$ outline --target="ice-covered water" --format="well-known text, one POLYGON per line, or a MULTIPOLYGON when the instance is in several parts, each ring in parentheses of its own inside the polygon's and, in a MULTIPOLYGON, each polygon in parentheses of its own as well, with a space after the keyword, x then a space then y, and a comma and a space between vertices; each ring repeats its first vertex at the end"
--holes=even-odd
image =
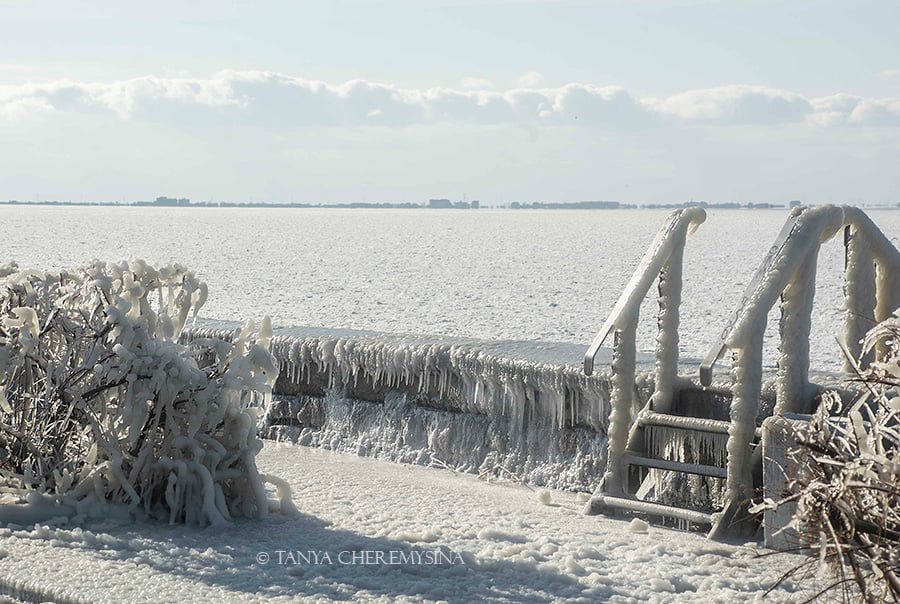
MULTIPOLYGON (((156 263, 178 261, 188 265, 209 283, 211 295, 204 314, 210 318, 237 319, 270 314, 277 325, 314 325, 396 332, 431 333, 491 339, 536 339, 587 344, 599 328, 668 212, 652 210, 597 211, 240 209, 0 206, 0 239, 3 243, 3 262, 15 259, 21 265, 47 269, 66 267, 94 258, 142 257, 156 263)), ((681 346, 684 355, 701 357, 714 340, 787 215, 787 210, 714 210, 686 247, 681 346)), ((841 325, 843 247, 835 240, 824 247, 820 257, 816 309, 813 323, 812 366, 819 369, 840 368, 839 352, 834 339, 841 325)), ((645 351, 654 348, 656 303, 652 296, 643 309, 637 347, 645 351)), ((871 211, 873 219, 896 245, 900 234, 900 211, 871 211)), ((767 360, 774 363, 778 314, 771 315, 766 342, 767 360)))

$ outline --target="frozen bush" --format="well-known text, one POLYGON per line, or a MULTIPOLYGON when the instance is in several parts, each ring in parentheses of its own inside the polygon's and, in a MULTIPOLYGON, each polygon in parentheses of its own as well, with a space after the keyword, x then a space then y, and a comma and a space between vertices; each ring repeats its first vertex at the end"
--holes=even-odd
POLYGON ((157 269, 140 260, 115 263, 95 262, 75 270, 52 273, 19 270, 13 264, 0 269, 0 478, 7 501, 0 509, 0 517, 22 518, 22 508, 52 509, 53 515, 100 516, 125 509, 132 515, 200 525, 218 525, 233 517, 263 517, 271 506, 292 510, 286 484, 259 474, 254 459, 262 445, 255 432, 257 406, 270 396, 278 368, 269 350, 271 327, 266 318, 257 330, 249 321, 233 343, 205 339, 182 346, 178 341, 184 325, 206 301, 207 287, 182 266, 174 265, 157 269), (265 481, 275 483, 282 502, 269 502, 265 481))
MULTIPOLYGON (((787 488, 790 494, 780 501, 764 501, 755 511, 795 501, 798 507, 791 524, 817 554, 813 564, 829 566, 836 571, 836 579, 829 588, 839 591, 845 600, 855 600, 861 595, 866 602, 897 601, 900 597, 898 570, 900 566, 900 319, 895 315, 869 331, 863 342, 861 359, 877 348, 887 353, 864 370, 855 364, 863 394, 850 405, 845 405, 836 393, 827 393, 820 408, 808 426, 798 429, 796 436, 798 445, 788 454, 799 469, 787 488)), ((800 571, 801 565, 787 574, 800 571)))

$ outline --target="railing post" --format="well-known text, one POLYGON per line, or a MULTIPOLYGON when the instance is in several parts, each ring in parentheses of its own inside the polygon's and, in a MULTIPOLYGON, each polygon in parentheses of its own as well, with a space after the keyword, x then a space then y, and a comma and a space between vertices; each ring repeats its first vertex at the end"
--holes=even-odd
MULTIPOLYGON (((851 358, 843 361, 843 371, 849 374, 854 372, 854 361, 860 359, 862 339, 873 324, 876 302, 876 283, 875 262, 871 247, 860 228, 852 223, 845 227, 844 243, 845 247, 845 261, 843 293, 845 297, 842 341, 851 358)), ((863 367, 870 362, 872 358, 862 359, 863 367)))
POLYGON ((714 523, 708 537, 712 539, 724 539, 727 535, 742 534, 749 530, 747 508, 753 493, 753 460, 750 449, 750 444, 755 435, 756 421, 758 415, 762 382, 763 329, 750 331, 742 340, 744 347, 733 350, 732 375, 733 379, 729 434, 727 443, 726 484, 726 499, 724 508, 714 523))
POLYGON ((727 487, 730 497, 738 500, 749 499, 752 494, 752 471, 750 449, 749 445, 754 437, 759 407, 762 379, 763 330, 757 330, 747 335, 745 348, 735 351, 734 355, 732 401, 730 408, 731 425, 729 429, 727 471, 727 487))
POLYGON ((636 364, 636 336, 637 316, 635 313, 627 322, 623 328, 615 330, 615 342, 613 347, 611 409, 608 434, 607 468, 603 483, 603 493, 615 496, 624 496, 624 484, 625 474, 622 461, 626 446, 633 413, 636 364))
POLYGON ((800 265, 781 295, 781 313, 779 328, 781 340, 776 395, 775 413, 796 412, 801 413, 806 412, 807 398, 809 389, 810 345, 811 322, 815 290, 816 269, 819 247, 814 247, 800 265))
POLYGON ((682 283, 683 242, 678 243, 660 274, 658 291, 659 299, 658 330, 656 352, 656 381, 653 399, 653 410, 662 413, 668 413, 671 407, 677 376, 679 353, 679 332, 682 283))
MULTIPOLYGON (((900 307, 900 279, 898 279, 897 266, 892 267, 886 258, 876 258, 876 304, 874 314, 875 324, 880 323, 891 317, 894 311, 900 307)), ((889 351, 885 340, 881 339, 876 343, 875 354, 875 360, 882 361, 886 359, 889 351)))

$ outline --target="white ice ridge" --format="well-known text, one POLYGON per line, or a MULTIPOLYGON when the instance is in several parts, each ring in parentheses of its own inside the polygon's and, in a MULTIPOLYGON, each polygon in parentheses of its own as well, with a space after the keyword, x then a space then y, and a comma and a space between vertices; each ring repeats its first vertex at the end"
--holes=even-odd
MULTIPOLYGON (((317 430, 304 430, 300 443, 402 461, 439 465, 444 463, 456 469, 474 472, 511 473, 528 482, 567 488, 587 487, 604 465, 611 375, 608 371, 586 377, 578 363, 584 349, 575 345, 528 342, 495 342, 307 328, 276 329, 271 348, 282 368, 275 394, 311 394, 310 386, 319 385, 323 419, 317 430)), ((186 330, 185 338, 231 338, 234 333, 233 323, 205 322, 186 330)), ((653 388, 653 361, 642 355, 636 382, 645 402, 653 388)))
POLYGON ((276 397, 273 403, 272 422, 264 434, 269 438, 327 450, 396 462, 428 466, 474 474, 484 477, 568 490, 589 491, 602 475, 606 461, 606 435, 589 428, 554 429, 544 422, 532 421, 523 429, 512 432, 507 418, 443 410, 418 404, 405 394, 391 391, 383 403, 347 398, 332 390, 323 397, 276 397), (296 407, 305 420, 312 406, 319 415, 314 425, 279 425, 282 412, 291 411, 296 407))
MULTIPOLYGON (((583 349, 574 345, 531 342, 487 342, 450 338, 320 329, 291 328, 276 330, 271 342, 272 351, 281 365, 281 377, 294 384, 308 383, 319 373, 328 377, 327 388, 353 389, 364 385, 421 394, 435 402, 449 403, 453 410, 509 418, 511 428, 526 426, 529 421, 540 418, 558 428, 582 426, 605 432, 609 414, 609 371, 595 376, 585 376, 576 360, 583 349)), ((185 330, 188 339, 214 337, 229 340, 236 331, 230 322, 206 322, 185 330)), ((645 369, 639 372, 638 385, 645 393, 652 387, 651 360, 642 356, 645 369)))

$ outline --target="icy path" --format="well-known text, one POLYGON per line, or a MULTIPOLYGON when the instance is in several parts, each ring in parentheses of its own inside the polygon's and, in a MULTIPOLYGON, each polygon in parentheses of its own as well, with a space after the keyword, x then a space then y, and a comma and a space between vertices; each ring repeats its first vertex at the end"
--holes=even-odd
MULTIPOLYGON (((450 602, 505 601, 686 601, 720 602, 758 600, 773 580, 798 560, 794 556, 776 555, 759 558, 755 549, 716 544, 700 536, 650 527, 649 534, 630 533, 625 522, 581 515, 573 494, 554 492, 551 505, 540 504, 536 493, 521 486, 485 483, 470 475, 268 443, 258 459, 261 470, 288 478, 295 491, 294 501, 306 515, 296 520, 277 516, 262 522, 238 522, 226 533, 180 527, 112 524, 75 528, 0 529, 0 582, 21 599, 106 602, 282 602, 303 600, 392 601, 446 600, 450 602), (439 547, 444 555, 439 565, 340 564, 341 552, 369 550, 408 556, 411 551, 433 552, 439 547), (326 551, 333 563, 314 565, 281 551, 317 552, 323 562, 326 551), (261 551, 270 556, 267 565, 256 561, 261 551)), ((802 601, 812 594, 799 592, 795 583, 787 583, 765 601, 802 601)))

